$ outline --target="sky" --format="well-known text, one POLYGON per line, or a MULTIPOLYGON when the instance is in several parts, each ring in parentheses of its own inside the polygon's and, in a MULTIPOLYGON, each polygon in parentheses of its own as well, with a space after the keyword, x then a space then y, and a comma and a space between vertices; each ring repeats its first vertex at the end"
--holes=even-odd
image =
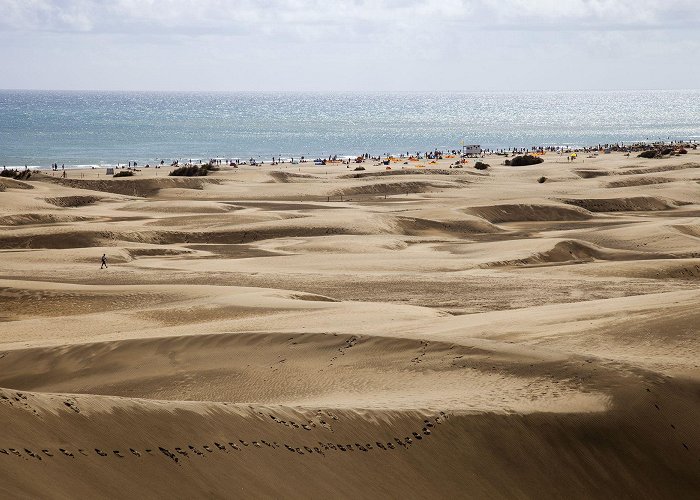
POLYGON ((270 91, 480 91, 650 89, 688 89, 700 87, 700 0, 206 0, 0 0, 0 89, 270 91))

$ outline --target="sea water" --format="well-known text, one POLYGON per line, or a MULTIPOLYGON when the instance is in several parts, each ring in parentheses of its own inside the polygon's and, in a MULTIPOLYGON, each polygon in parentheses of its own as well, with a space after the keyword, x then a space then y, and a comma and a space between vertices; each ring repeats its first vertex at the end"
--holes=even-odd
POLYGON ((226 158, 255 159, 344 156, 458 149, 461 144, 476 144, 492 149, 546 145, 561 146, 582 146, 608 143, 665 140, 697 140, 700 136, 700 90, 527 92, 401 93, 268 93, 20 91, 0 90, 0 165, 107 165, 137 161, 140 165, 193 159, 226 158))

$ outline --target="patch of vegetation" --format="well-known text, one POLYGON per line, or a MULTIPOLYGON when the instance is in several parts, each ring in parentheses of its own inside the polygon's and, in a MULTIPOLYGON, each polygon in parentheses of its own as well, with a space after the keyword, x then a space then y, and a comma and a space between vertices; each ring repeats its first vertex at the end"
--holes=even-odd
POLYGON ((638 157, 645 158, 649 159, 656 158, 658 154, 658 150, 649 150, 641 152, 638 156, 638 157))
POLYGON ((0 171, 0 177, 12 178, 16 180, 26 180, 30 179, 31 175, 31 171, 27 169, 23 170, 11 169, 4 169, 0 171))
POLYGON ((356 171, 364 171, 365 169, 364 167, 360 166, 357 167, 353 170, 356 171))
POLYGON ((538 183, 542 184, 542 183, 546 182, 547 178, 545 176, 541 176, 538 180, 537 179, 538 183))
POLYGON ((543 162, 544 161, 541 157, 537 156, 529 155, 523 155, 521 156, 517 156, 510 160, 506 160, 506 165, 515 166, 524 166, 535 165, 543 162))
POLYGON ((130 177, 134 175, 134 174, 132 171, 128 170, 123 170, 116 172, 113 176, 113 178, 124 177, 130 177))
POLYGON ((175 169, 168 174, 171 176, 184 176, 188 177, 201 176, 206 176, 211 171, 215 171, 219 168, 208 163, 199 166, 195 165, 183 166, 175 169))
POLYGON ((475 169, 480 170, 486 170, 489 166, 490 165, 480 161, 477 161, 474 166, 475 169))

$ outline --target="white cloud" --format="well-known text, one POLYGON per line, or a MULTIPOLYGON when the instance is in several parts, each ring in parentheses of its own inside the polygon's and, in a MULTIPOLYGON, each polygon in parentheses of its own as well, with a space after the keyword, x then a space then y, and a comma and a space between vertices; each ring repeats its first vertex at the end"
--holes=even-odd
POLYGON ((0 65, 5 69, 2 86, 11 88, 212 89, 280 89, 435 90, 696 87, 700 78, 699 67, 686 61, 700 49, 700 0, 239 0, 0 0, 0 65), (649 59, 660 60, 675 71, 647 72, 649 59), (527 72, 517 72, 515 67, 528 67, 527 72), (215 77, 192 78, 195 74, 215 77))
POLYGON ((700 21, 700 3, 696 0, 376 0, 115 0, 0 0, 0 26, 7 30, 89 31, 129 32, 140 29, 164 31, 175 29, 198 33, 216 30, 248 30, 269 27, 288 29, 298 26, 322 30, 329 26, 366 25, 381 26, 388 31, 399 29, 434 29, 441 24, 460 23, 466 29, 488 26, 512 29, 563 29, 582 28, 594 30, 610 28, 643 29, 666 27, 693 27, 700 21))

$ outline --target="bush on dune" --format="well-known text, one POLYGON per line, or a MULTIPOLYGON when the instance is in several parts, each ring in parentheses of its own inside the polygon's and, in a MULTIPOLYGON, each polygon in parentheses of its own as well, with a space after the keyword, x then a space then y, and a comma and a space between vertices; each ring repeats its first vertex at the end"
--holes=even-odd
POLYGON ((129 177, 134 175, 135 174, 131 171, 127 170, 123 170, 118 172, 113 175, 113 178, 124 177, 129 177))
POLYGON ((215 171, 219 168, 208 163, 200 166, 194 165, 185 166, 179 167, 175 169, 168 174, 171 176, 184 176, 188 177, 199 176, 206 176, 211 171, 215 171))
POLYGON ((544 161, 541 157, 530 155, 523 155, 521 156, 517 156, 510 160, 506 160, 506 165, 515 166, 526 166, 538 164, 544 161))
POLYGON ((648 150, 641 152, 638 156, 638 157, 650 159, 655 158, 659 155, 657 150, 648 150))
POLYGON ((31 176, 31 171, 27 169, 23 170, 11 169, 4 169, 0 171, 0 177, 4 177, 13 179, 18 180, 28 180, 31 176))
POLYGON ((480 170, 486 170, 489 166, 489 165, 483 162, 479 161, 477 161, 474 166, 475 169, 480 170))

